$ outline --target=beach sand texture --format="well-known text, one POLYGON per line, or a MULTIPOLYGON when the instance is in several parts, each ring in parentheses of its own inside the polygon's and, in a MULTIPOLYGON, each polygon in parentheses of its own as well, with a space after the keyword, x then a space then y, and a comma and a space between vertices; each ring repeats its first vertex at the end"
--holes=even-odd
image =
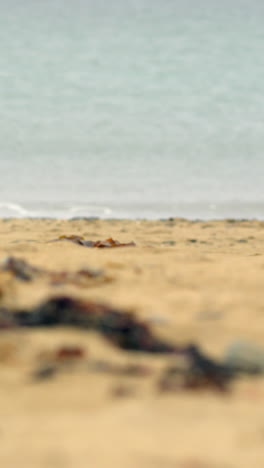
MULTIPOLYGON (((165 369, 174 357, 120 350, 96 332, 68 327, 42 328, 31 329, 0 329, 0 466, 7 468, 88 468, 243 468, 264 466, 264 377, 242 377, 233 381, 228 391, 222 392, 211 389, 161 389, 159 383, 165 369), (48 367, 63 346, 81 350, 80 354, 54 367, 48 367)), ((264 221, 189 221, 171 218, 163 221, 78 219, 69 221, 42 219, 10 219, 0 221, 0 259, 10 256, 22 259, 41 269, 73 272, 85 268, 102 272, 97 276, 79 283, 74 281, 51 283, 44 275, 33 281, 23 281, 6 272, 0 272, 0 306, 10 308, 30 308, 47 298, 63 295, 97 301, 132 312, 150 325, 157 336, 179 345, 194 343, 214 359, 220 359, 229 345, 242 339, 262 347, 264 323, 263 288, 263 271, 264 221), (69 241, 51 242, 62 235, 77 235, 95 241, 111 237, 121 242, 135 241, 136 247, 101 249, 85 247, 69 241)))

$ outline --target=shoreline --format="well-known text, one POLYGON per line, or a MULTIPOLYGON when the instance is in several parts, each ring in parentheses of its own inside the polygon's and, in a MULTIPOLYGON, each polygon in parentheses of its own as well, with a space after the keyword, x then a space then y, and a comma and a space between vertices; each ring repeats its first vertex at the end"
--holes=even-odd
POLYGON ((0 202, 0 218, 6 217, 9 218, 32 218, 71 219, 77 217, 97 217, 101 219, 150 219, 157 220, 172 217, 184 218, 192 220, 195 219, 207 220, 232 218, 237 219, 255 219, 264 220, 264 201, 244 201, 212 202, 205 201, 183 202, 168 203, 161 200, 149 203, 143 200, 140 202, 131 202, 127 201, 123 203, 109 199, 107 203, 89 202, 60 202, 42 201, 36 202, 25 201, 21 203, 0 202))
POLYGON ((64 217, 40 216, 23 216, 19 217, 9 216, 0 216, 0 222, 23 221, 63 221, 67 222, 78 221, 89 221, 122 222, 130 221, 131 222, 164 222, 168 221, 183 222, 195 223, 220 222, 229 222, 233 223, 240 222, 264 222, 264 217, 263 219, 255 217, 232 217, 213 218, 215 217, 207 218, 200 218, 198 217, 190 218, 183 216, 173 216, 152 218, 146 217, 137 217, 133 218, 127 217, 111 217, 89 216, 75 216, 70 218, 64 217))

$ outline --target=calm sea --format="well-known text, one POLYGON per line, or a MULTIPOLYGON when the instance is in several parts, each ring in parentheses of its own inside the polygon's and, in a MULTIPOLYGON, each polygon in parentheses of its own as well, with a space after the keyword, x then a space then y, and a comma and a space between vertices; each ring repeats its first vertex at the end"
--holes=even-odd
POLYGON ((0 0, 0 216, 41 216, 72 217, 81 216, 158 218, 172 216, 199 218, 239 217, 264 218, 264 0, 121 0, 0 0))

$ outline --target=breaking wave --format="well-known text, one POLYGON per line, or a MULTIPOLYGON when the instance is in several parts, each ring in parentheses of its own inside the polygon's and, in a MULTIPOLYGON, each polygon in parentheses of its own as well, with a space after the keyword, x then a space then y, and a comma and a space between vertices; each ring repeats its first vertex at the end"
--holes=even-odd
POLYGON ((94 203, 74 203, 58 202, 54 203, 50 202, 31 202, 20 204, 12 202, 0 202, 0 218, 57 218, 61 219, 86 218, 100 218, 104 219, 115 218, 141 219, 140 218, 154 219, 174 217, 183 217, 189 219, 221 219, 225 218, 246 219, 264 219, 264 202, 251 202, 245 203, 232 201, 224 203, 194 202, 189 203, 183 202, 173 202, 169 203, 157 202, 148 203, 130 202, 117 203, 113 201, 110 206, 94 203))
POLYGON ((88 205, 82 204, 77 205, 62 203, 33 203, 27 203, 21 204, 9 202, 0 202, 0 217, 3 218, 54 218, 69 219, 75 217, 97 217, 106 218, 112 216, 112 209, 106 206, 87 204, 88 205))
POLYGON ((30 217, 31 213, 25 208, 21 205, 13 203, 6 203, 2 202, 1 204, 0 202, 0 216, 3 217, 30 217))

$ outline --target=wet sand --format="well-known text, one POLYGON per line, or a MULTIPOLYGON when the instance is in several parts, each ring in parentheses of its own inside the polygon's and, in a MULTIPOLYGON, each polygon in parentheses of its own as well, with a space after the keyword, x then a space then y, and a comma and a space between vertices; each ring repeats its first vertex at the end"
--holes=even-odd
MULTIPOLYGON (((95 332, 60 327, 0 331, 0 464, 4 467, 122 468, 243 468, 264 466, 264 379, 245 377, 235 380, 228 392, 222 393, 210 389, 162 391, 159 386, 160 377, 173 358, 124 351, 115 347, 95 332), (85 356, 62 365, 55 375, 40 376, 39 369, 53 358, 62 346, 80 347, 85 356), (141 368, 140 373, 124 372, 134 366, 141 368)), ((8 272, 0 272, 0 305, 9 308, 30 308, 49 297, 64 295, 102 302, 132 312, 146 321, 161 338, 180 345, 195 343, 213 358, 220 359, 229 345, 238 340, 245 340, 257 345, 263 345, 264 314, 262 294, 263 288, 263 270, 264 222, 226 220, 222 221, 192 222, 180 219, 158 221, 104 220, 13 220, 0 220, 0 259, 10 256, 22 259, 41 269, 73 272, 86 268, 102 272, 99 276, 81 284, 68 283, 52 284, 44 278, 26 282, 15 278, 8 272), (51 242, 60 236, 73 234, 95 241, 111 237, 121 242, 135 241, 136 247, 105 249, 86 248, 68 241, 51 242)))

